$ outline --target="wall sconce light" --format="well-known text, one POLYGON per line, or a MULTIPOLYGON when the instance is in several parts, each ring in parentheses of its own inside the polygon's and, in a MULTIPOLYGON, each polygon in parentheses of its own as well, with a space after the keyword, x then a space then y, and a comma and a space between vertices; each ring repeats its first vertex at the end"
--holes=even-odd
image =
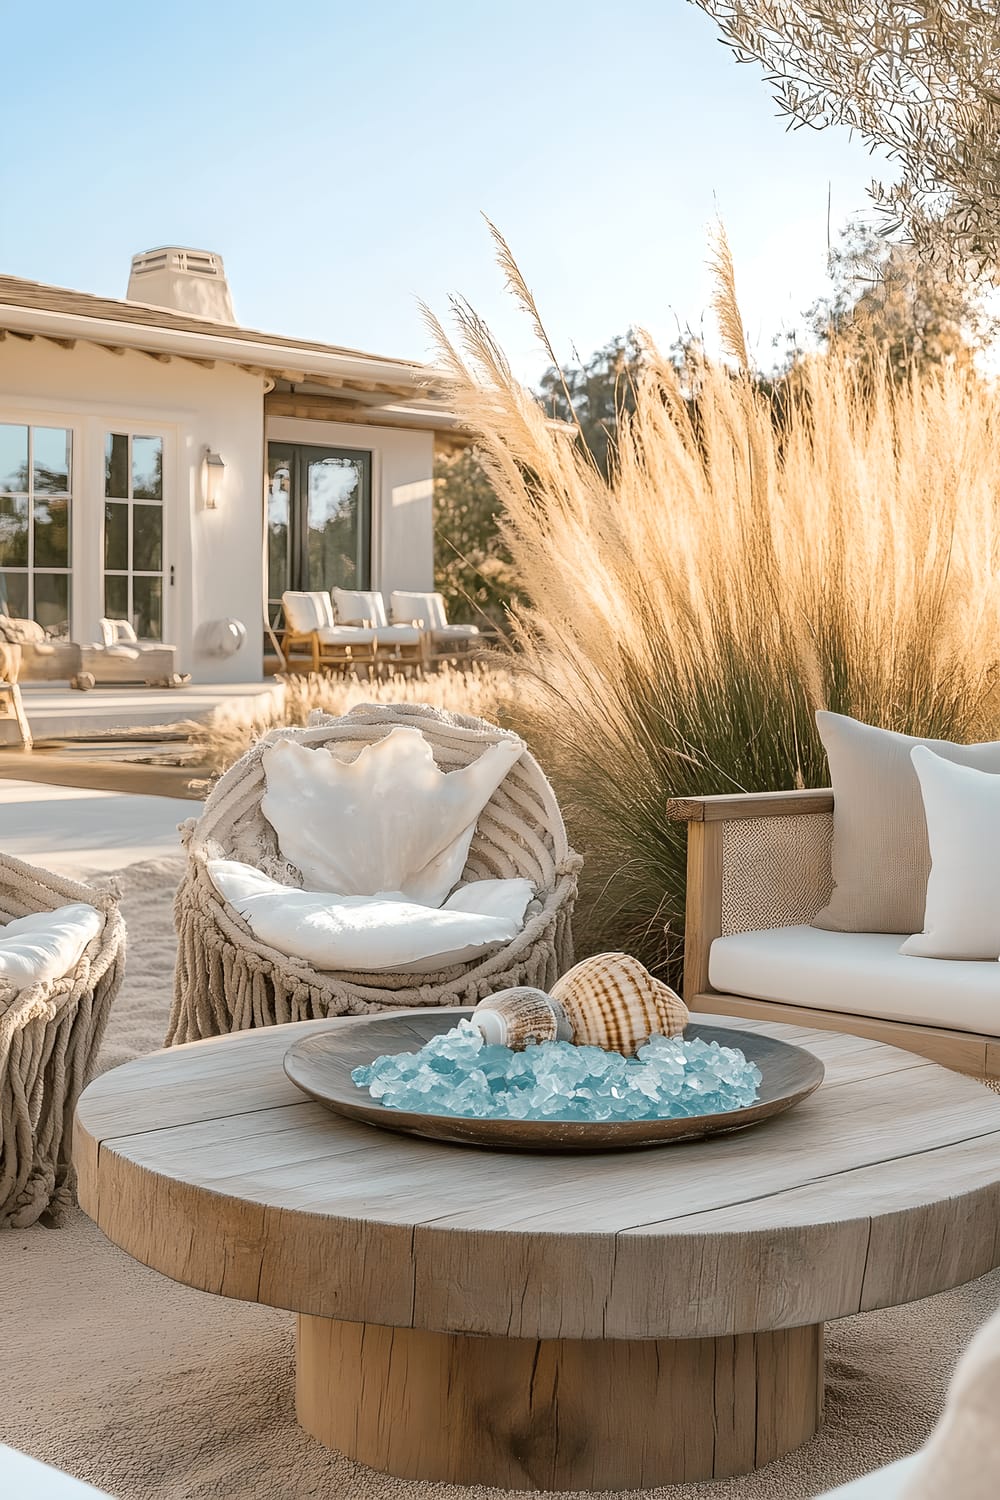
POLYGON ((218 508, 223 491, 225 475, 225 465, 221 456, 216 452, 206 450, 203 463, 203 503, 205 509, 214 510, 218 508))

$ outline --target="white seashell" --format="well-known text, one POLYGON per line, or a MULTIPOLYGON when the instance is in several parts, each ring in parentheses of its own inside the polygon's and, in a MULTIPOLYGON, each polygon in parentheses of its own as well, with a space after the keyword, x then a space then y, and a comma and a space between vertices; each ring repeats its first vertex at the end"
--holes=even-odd
POLYGON ((438 908, 461 878, 479 814, 525 748, 513 735, 489 747, 470 765, 445 773, 436 764, 430 744, 415 726, 397 726, 381 739, 365 746, 350 763, 327 749, 310 749, 293 738, 279 738, 262 753, 267 785, 261 809, 276 832, 282 856, 300 870, 306 887, 345 896, 388 896, 438 908))
POLYGON ((667 985, 650 974, 636 958, 622 953, 605 953, 584 959, 560 978, 552 987, 551 999, 564 1010, 572 1027, 574 1042, 580 1045, 594 1045, 632 1055, 653 1035, 676 1036, 684 1031, 689 1013, 682 999, 667 985))
POLYGON ((531 1043, 571 1039, 571 1032, 563 1014, 547 993, 537 988, 521 986, 504 990, 486 998, 477 1005, 470 1019, 482 1034, 487 1044, 503 1045, 515 1050, 523 1050, 531 1043))

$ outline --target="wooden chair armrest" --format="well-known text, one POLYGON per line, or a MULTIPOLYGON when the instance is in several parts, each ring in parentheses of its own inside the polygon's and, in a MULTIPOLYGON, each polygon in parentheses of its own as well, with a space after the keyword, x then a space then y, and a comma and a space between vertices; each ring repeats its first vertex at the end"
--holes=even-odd
POLYGON ((669 799, 666 805, 666 814, 669 821, 700 822, 720 822, 776 816, 800 815, 832 812, 834 804, 832 788, 756 793, 743 793, 669 799))

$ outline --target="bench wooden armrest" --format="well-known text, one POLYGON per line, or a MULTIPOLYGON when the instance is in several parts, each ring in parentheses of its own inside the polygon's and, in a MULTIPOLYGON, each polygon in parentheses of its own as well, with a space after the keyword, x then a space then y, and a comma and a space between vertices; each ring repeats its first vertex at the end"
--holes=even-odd
POLYGON ((776 816, 784 816, 833 812, 833 789, 826 788, 757 793, 739 793, 670 799, 667 804, 667 816, 670 821, 698 822, 722 822, 776 816))

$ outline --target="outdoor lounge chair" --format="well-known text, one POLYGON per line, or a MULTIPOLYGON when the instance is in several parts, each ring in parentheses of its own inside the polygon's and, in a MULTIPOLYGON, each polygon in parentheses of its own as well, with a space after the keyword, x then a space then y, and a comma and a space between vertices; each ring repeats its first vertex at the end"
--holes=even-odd
POLYGON ((90 1078, 111 1007, 124 973, 125 931, 115 891, 81 884, 0 854, 0 939, 8 923, 78 902, 96 910, 100 927, 68 972, 17 988, 0 976, 0 1227, 26 1227, 48 1212, 55 1220, 70 1205, 75 1181, 71 1153, 72 1120, 78 1096, 90 1078))
POLYGON ((21 661, 18 678, 21 682, 68 681, 75 685, 81 671, 81 647, 65 638, 52 636, 36 621, 0 614, 0 639, 21 646, 21 661))
POLYGON ((176 670, 176 647, 159 642, 140 640, 129 621, 103 619, 99 622, 101 631, 101 642, 80 647, 80 673, 74 685, 86 689, 99 685, 124 684, 141 684, 151 687, 176 688, 184 686, 190 679, 190 674, 179 674, 176 670))
POLYGON ((363 626, 374 630, 376 643, 376 661, 378 666, 422 666, 424 662, 424 635, 419 625, 413 622, 389 624, 382 594, 376 591, 349 590, 334 588, 331 593, 336 619, 342 625, 363 626))
POLYGON ((427 741, 438 766, 447 772, 476 762, 490 746, 516 738, 479 719, 448 714, 421 704, 362 705, 342 718, 323 717, 303 730, 273 730, 246 753, 214 786, 199 819, 183 827, 189 862, 175 902, 178 948, 174 1001, 167 1042, 179 1043, 251 1027, 399 1007, 473 1005, 488 994, 515 985, 549 986, 572 962, 571 920, 581 859, 570 850, 555 795, 535 759, 525 749, 492 794, 477 820, 462 879, 469 881, 519 878, 530 882, 535 896, 519 935, 497 950, 435 972, 322 972, 256 940, 246 922, 214 886, 207 862, 223 856, 274 875, 288 868, 260 804, 266 785, 262 759, 270 745, 287 738, 315 753, 353 760, 363 747, 386 737, 395 726, 416 726, 427 741))
POLYGON ((280 646, 286 667, 296 655, 306 655, 314 672, 335 667, 343 669, 360 665, 374 667, 376 641, 374 629, 336 623, 330 594, 324 591, 285 591, 282 596, 284 623, 280 646))
POLYGON ((483 638, 478 626, 471 624, 448 624, 444 598, 440 593, 395 591, 391 594, 390 605, 393 622, 419 623, 425 638, 425 659, 429 662, 449 660, 466 655, 482 646, 483 638))

